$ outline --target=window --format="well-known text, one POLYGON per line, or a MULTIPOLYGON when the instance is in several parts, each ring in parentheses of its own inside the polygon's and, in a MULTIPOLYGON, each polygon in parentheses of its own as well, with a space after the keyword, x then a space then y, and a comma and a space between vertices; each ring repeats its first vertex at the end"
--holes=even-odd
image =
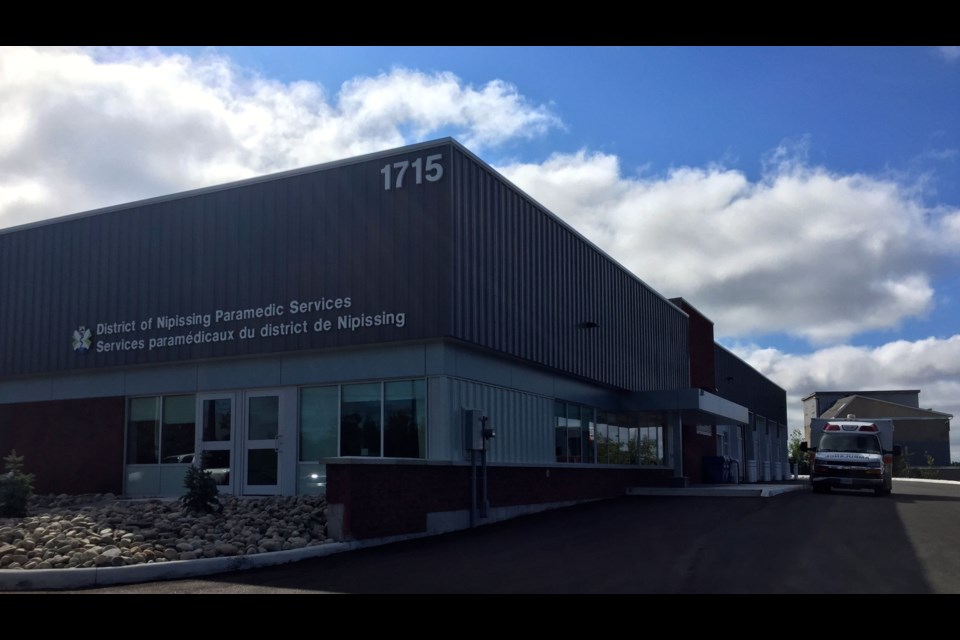
MULTIPOLYGON (((315 464, 322 458, 340 456, 426 458, 426 381, 422 379, 301 388, 300 398, 300 465, 315 464)), ((303 482, 315 484, 325 472, 320 467, 308 469, 302 466, 303 482)))
POLYGON ((202 409, 203 431, 202 435, 205 442, 230 441, 231 437, 232 411, 232 402, 229 398, 204 400, 202 409))
POLYGON ((663 446, 663 431, 664 417, 658 413, 626 413, 609 412, 571 403, 555 401, 555 421, 557 462, 570 462, 630 465, 662 465, 664 459, 663 446))
POLYGON ((129 402, 127 437, 127 464, 156 464, 159 459, 159 440, 160 406, 158 397, 133 398, 129 402))
POLYGON ((165 463, 192 463, 195 444, 195 397, 190 395, 164 397, 162 406, 161 453, 161 461, 165 463))
POLYGON ((638 451, 639 455, 639 465, 664 465, 664 425, 667 419, 660 413, 640 413, 638 417, 639 431, 638 451))
POLYGON ((581 420, 580 418, 581 406, 573 404, 567 404, 566 434, 568 443, 568 462, 578 463, 583 461, 582 441, 581 432, 581 420))
POLYGON ((195 397, 191 394, 177 396, 154 396, 129 399, 128 406, 127 445, 127 464, 142 464, 173 463, 187 464, 193 462, 195 431, 195 397))
POLYGON ((425 458, 425 380, 410 380, 406 381, 384 383, 384 455, 388 457, 425 458))
POLYGON ((566 403, 557 401, 555 404, 555 430, 556 458, 557 462, 568 462, 568 445, 566 431, 566 403))
POLYGON ((315 462, 321 458, 334 457, 338 455, 339 423, 339 386, 334 386, 302 388, 300 403, 300 462, 315 462))
POLYGON ((592 408, 572 403, 555 401, 555 428, 556 458, 557 462, 585 463, 593 463, 596 459, 596 443, 598 428, 594 421, 594 412, 592 408))
POLYGON ((596 463, 605 464, 608 462, 610 447, 608 436, 608 423, 607 413, 602 411, 598 411, 596 421, 595 433, 596 463))
POLYGON ((379 457, 381 453, 381 383, 342 385, 341 414, 341 439, 340 456, 366 456, 379 457))

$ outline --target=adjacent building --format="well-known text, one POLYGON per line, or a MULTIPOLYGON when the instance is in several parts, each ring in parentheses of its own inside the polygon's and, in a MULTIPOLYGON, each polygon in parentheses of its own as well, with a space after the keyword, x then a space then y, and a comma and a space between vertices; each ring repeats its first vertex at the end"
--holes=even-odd
POLYGON ((895 443, 902 446, 907 463, 912 466, 926 466, 930 455, 934 465, 949 465, 951 460, 949 436, 951 415, 929 409, 920 409, 919 400, 920 390, 866 391, 817 391, 803 398, 805 429, 805 439, 809 442, 811 419, 815 417, 830 418, 844 418, 851 415, 861 418, 890 418, 894 419, 895 443))

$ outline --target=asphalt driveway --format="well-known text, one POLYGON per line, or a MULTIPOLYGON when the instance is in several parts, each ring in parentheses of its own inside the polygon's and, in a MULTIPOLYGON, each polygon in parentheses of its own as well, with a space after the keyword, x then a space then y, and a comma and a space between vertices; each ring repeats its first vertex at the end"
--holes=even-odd
POLYGON ((83 590, 87 593, 635 593, 960 593, 960 549, 954 532, 960 531, 960 484, 896 481, 893 496, 879 498, 867 493, 788 493, 774 498, 638 496, 576 506, 455 533, 348 552, 280 566, 208 577, 83 590))

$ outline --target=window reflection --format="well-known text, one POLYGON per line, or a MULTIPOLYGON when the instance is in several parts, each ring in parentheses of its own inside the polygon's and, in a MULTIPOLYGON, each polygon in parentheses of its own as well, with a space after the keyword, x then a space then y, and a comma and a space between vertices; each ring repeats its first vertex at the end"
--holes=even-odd
POLYGON ((355 385, 343 385, 342 390, 341 415, 341 456, 380 456, 380 432, 381 410, 380 384, 359 384, 355 385))
POLYGON ((164 397, 162 407, 161 452, 161 460, 165 463, 192 463, 195 444, 195 397, 190 395, 164 397))
POLYGON ((248 419, 249 423, 248 434, 248 440, 268 440, 276 438, 279 430, 279 396, 256 396, 248 399, 248 419))
MULTIPOLYGON (((300 464, 315 463, 323 458, 341 456, 416 458, 426 458, 426 381, 421 379, 301 388, 300 399, 300 464)), ((313 479, 308 477, 304 481, 309 485, 313 479)))
POLYGON ((658 413, 609 412, 562 401, 555 402, 556 460, 562 462, 631 465, 662 465, 664 460, 663 445, 664 414, 658 413))
POLYGON ((425 382, 421 380, 384 383, 384 412, 385 422, 384 445, 384 455, 388 457, 425 458, 425 382))
POLYGON ((232 401, 228 398, 223 399, 209 399, 203 401, 203 441, 229 441, 231 437, 232 411, 232 401))
POLYGON ((332 386, 305 388, 301 390, 300 417, 300 462, 313 462, 326 457, 336 457, 338 453, 339 425, 339 386, 332 386))
POLYGON ((230 450, 205 450, 201 456, 201 468, 210 472, 217 484, 222 486, 229 485, 230 481, 230 450))
POLYGON ((134 398, 129 401, 127 435, 127 464, 152 464, 158 462, 160 408, 159 397, 149 397, 145 398, 134 398))

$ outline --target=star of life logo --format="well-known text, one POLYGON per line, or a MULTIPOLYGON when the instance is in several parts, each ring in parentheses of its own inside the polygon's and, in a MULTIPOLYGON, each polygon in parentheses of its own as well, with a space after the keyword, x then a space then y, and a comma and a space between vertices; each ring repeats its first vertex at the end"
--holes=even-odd
POLYGON ((82 325, 81 325, 72 333, 72 347, 75 352, 80 353, 86 353, 90 349, 92 342, 92 335, 90 329, 82 325))

